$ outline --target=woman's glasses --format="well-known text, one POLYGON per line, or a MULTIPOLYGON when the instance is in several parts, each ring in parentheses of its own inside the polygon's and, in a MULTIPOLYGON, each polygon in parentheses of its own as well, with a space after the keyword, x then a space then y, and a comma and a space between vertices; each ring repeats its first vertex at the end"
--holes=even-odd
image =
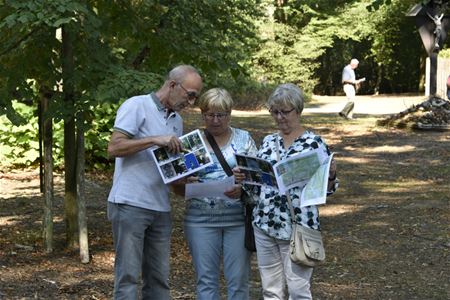
POLYGON ((285 117, 290 113, 296 109, 294 108, 293 108, 289 110, 279 110, 269 109, 270 114, 274 117, 277 117, 279 114, 281 117, 285 117))
POLYGON ((203 114, 206 120, 212 121, 213 120, 216 118, 221 121, 222 120, 229 116, 229 113, 207 113, 203 114))

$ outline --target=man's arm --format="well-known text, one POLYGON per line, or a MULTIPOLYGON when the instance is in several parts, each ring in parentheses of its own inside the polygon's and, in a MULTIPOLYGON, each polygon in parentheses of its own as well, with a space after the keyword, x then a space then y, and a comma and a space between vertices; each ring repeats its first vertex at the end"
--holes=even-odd
POLYGON ((343 84, 349 84, 356 85, 360 83, 365 81, 367 79, 365 78, 366 77, 355 80, 343 80, 343 84))
POLYGON ((168 147, 169 151, 177 153, 181 151, 181 143, 179 139, 174 135, 156 136, 147 137, 139 139, 133 139, 123 133, 115 130, 112 134, 110 142, 109 141, 107 152, 110 157, 123 157, 131 155, 148 148, 152 146, 168 147))

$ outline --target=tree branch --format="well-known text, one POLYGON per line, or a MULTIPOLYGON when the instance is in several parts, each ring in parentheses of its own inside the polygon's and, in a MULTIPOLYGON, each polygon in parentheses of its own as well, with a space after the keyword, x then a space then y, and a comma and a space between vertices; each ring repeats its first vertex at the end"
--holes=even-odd
POLYGON ((40 30, 40 28, 36 28, 34 29, 24 36, 17 41, 1 52, 0 51, 0 56, 2 56, 13 50, 19 46, 20 44, 26 40, 31 36, 40 30))
POLYGON ((133 61, 132 64, 133 69, 138 69, 146 57, 148 56, 150 52, 150 48, 146 45, 145 45, 138 54, 133 61))

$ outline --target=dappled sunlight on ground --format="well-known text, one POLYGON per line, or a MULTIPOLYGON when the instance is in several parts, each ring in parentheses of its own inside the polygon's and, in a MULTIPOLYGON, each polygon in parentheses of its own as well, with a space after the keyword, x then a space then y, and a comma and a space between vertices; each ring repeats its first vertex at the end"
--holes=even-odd
POLYGON ((358 206, 345 204, 326 204, 328 205, 321 206, 320 209, 320 216, 335 216, 343 214, 347 214, 356 212, 358 210, 358 206))
POLYGON ((384 146, 380 146, 366 149, 364 152, 365 153, 398 153, 414 151, 415 150, 415 146, 410 145, 398 146, 382 145, 384 146))

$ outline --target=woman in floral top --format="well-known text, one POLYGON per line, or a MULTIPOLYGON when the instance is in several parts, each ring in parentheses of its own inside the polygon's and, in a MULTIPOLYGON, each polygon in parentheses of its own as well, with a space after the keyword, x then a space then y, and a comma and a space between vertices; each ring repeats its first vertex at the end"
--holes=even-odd
MULTIPOLYGON (((264 299, 287 299, 288 294, 290 299, 312 299, 310 288, 310 279, 314 268, 301 266, 291 262, 289 254, 289 242, 292 230, 292 221, 286 196, 279 193, 278 189, 268 186, 261 186, 256 206, 253 212, 258 263, 261 276, 264 299)), ((278 160, 284 160, 296 154, 318 149, 328 156, 330 152, 322 138, 311 131, 305 129, 299 121, 304 105, 304 97, 300 88, 293 84, 280 84, 271 95, 268 100, 267 106, 278 128, 278 132, 265 137, 259 150, 257 156, 275 164, 278 160)), ((316 230, 320 230, 318 208, 314 206, 300 207, 300 199, 301 187, 289 189, 297 223, 316 230)), ((329 175, 329 192, 334 192, 336 185, 336 165, 332 162, 329 175)))
MULTIPOLYGON (((244 300, 249 299, 249 283, 250 259, 251 253, 244 246, 244 208, 241 199, 242 185, 236 184, 234 188, 224 193, 224 197, 195 198, 187 200, 184 222, 185 233, 197 276, 197 300, 221 300, 219 287, 221 263, 223 257, 223 269, 227 287, 227 299, 244 300)), ((235 153, 255 155, 257 150, 254 141, 246 130, 230 127, 231 113, 233 102, 228 92, 224 89, 214 88, 204 93, 197 103, 201 111, 205 126, 218 145, 226 161, 231 168, 236 167, 235 153)), ((207 142, 213 161, 212 165, 198 172, 198 180, 204 182, 225 179, 227 175, 209 144, 207 142)))

